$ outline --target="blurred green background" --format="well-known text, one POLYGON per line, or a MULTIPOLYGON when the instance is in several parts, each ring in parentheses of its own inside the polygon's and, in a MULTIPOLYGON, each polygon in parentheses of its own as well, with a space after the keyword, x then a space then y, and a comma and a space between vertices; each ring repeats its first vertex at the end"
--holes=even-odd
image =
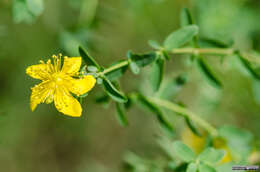
MULTIPOLYGON (((129 126, 125 128, 121 127, 116 120, 114 104, 104 106, 95 103, 95 98, 103 92, 98 84, 85 100, 83 104, 84 111, 81 118, 71 118, 58 113, 53 105, 42 104, 38 106, 35 112, 30 111, 29 106, 30 88, 38 82, 25 75, 25 70, 27 66, 38 63, 39 60, 46 60, 53 54, 62 53, 69 56, 78 56, 78 46, 82 44, 99 62, 105 66, 125 57, 128 50, 140 53, 150 51, 147 41, 151 39, 161 41, 171 32, 179 27, 179 17, 181 8, 186 7, 190 8, 199 27, 201 37, 215 38, 226 41, 234 40, 234 47, 247 51, 260 51, 260 0, 254 0, 93 0, 44 0, 44 9, 36 10, 33 16, 23 5, 24 0, 0 0, 0 163, 0 171, 13 172, 31 172, 36 171, 43 172, 47 171, 58 172, 63 171, 74 172, 113 172, 122 171, 122 163, 125 152, 129 150, 149 158, 157 157, 162 152, 155 139, 159 131, 158 123, 153 116, 136 107, 129 110, 127 114, 130 122, 129 126)), ((207 61, 224 84, 223 91, 217 90, 206 82, 195 68, 190 68, 186 56, 173 56, 171 61, 167 63, 165 80, 169 80, 185 70, 189 72, 189 81, 173 100, 183 102, 196 113, 200 114, 214 125, 233 124, 249 130, 259 139, 260 133, 260 83, 251 79, 234 57, 226 58, 222 64, 219 57, 208 57, 207 61)), ((149 73, 149 67, 146 67, 138 77, 129 72, 120 80, 124 92, 141 90, 147 94, 150 94, 147 84, 149 73)), ((183 121, 173 117, 174 124, 180 136, 184 128, 183 121)))

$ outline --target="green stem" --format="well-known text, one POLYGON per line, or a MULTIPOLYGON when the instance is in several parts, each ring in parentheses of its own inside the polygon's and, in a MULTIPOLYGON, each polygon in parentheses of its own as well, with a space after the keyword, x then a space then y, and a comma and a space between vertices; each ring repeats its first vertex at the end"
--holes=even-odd
POLYGON ((129 61, 127 60, 125 60, 121 62, 106 69, 102 72, 101 72, 97 74, 102 76, 105 75, 105 74, 110 72, 114 70, 116 70, 120 68, 128 65, 129 63, 129 61))
MULTIPOLYGON (((231 48, 181 48, 177 49, 173 49, 170 53, 177 54, 198 54, 215 55, 233 55, 235 54, 235 50, 231 48)), ((256 55, 253 55, 249 53, 245 52, 241 52, 243 58, 251 62, 255 63, 260 64, 260 57, 256 55)))
MULTIPOLYGON (((216 55, 231 55, 235 54, 235 50, 231 48, 177 48, 179 49, 174 49, 171 51, 170 52, 174 54, 199 54, 216 55)), ((106 69, 103 72, 99 72, 98 75, 101 76, 105 75, 105 74, 118 69, 129 64, 129 60, 125 60, 121 62, 106 69)), ((260 60, 256 57, 252 56, 248 53, 242 53, 243 57, 248 60, 252 62, 254 62, 260 64, 260 60)))
POLYGON ((214 137, 218 136, 218 132, 216 128, 215 128, 210 124, 206 121, 204 120, 194 113, 183 107, 177 104, 164 100, 158 99, 160 98, 149 97, 149 101, 150 100, 154 103, 158 105, 168 109, 181 115, 188 118, 196 123, 201 127, 205 129, 207 131, 214 137))
POLYGON ((226 48, 181 48, 179 49, 173 49, 171 52, 171 53, 176 54, 204 54, 221 55, 231 55, 235 53, 234 49, 226 48))

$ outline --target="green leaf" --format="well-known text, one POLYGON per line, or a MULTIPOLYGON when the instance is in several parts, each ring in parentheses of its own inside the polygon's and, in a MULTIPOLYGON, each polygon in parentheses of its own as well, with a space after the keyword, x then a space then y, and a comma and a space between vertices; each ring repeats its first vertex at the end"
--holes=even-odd
POLYGON ((79 47, 79 52, 81 56, 87 65, 92 66, 96 66, 98 69, 99 71, 101 68, 97 62, 96 62, 94 58, 89 55, 82 47, 79 47))
POLYGON ((173 97, 180 91, 184 84, 185 85, 187 81, 187 75, 185 74, 180 74, 180 75, 170 81, 163 87, 161 92, 160 92, 159 96, 164 99, 168 99, 173 97))
POLYGON ((153 62, 152 69, 150 79, 153 90, 153 91, 157 91, 160 87, 163 77, 164 71, 164 63, 165 65, 164 59, 163 59, 159 57, 155 62, 154 64, 153 62))
POLYGON ((99 84, 99 85, 103 83, 103 79, 99 77, 97 79, 97 84, 99 84))
POLYGON ((139 54, 134 54, 130 52, 128 52, 127 57, 128 55, 128 59, 129 57, 131 61, 136 63, 139 67, 143 67, 148 65, 152 63, 156 58, 156 55, 153 51, 152 53, 137 55, 139 54))
POLYGON ((197 129, 193 123, 189 118, 185 117, 185 121, 187 125, 194 134, 200 137, 202 136, 198 129, 197 129))
POLYGON ((219 40, 210 38, 200 38, 198 41, 199 46, 202 47, 208 48, 212 47, 221 48, 228 48, 232 46, 232 42, 228 43, 223 42, 219 40))
MULTIPOLYGON (((232 166, 238 165, 236 163, 232 162, 228 163, 225 163, 217 166, 216 169, 217 172, 230 172, 232 168, 232 166)), ((236 172, 240 172, 242 171, 238 171, 236 172)))
POLYGON ((105 77, 104 76, 103 81, 104 88, 108 95, 114 100, 120 103, 124 103, 127 102, 127 98, 124 94, 117 90, 113 84, 105 77))
POLYGON ((214 74, 209 67, 200 56, 198 59, 197 57, 197 61, 198 67, 203 75, 204 75, 207 80, 208 82, 209 80, 209 83, 217 88, 221 88, 222 86, 221 82, 219 80, 214 74))
POLYGON ((244 160, 245 159, 249 156, 251 151, 252 151, 252 146, 253 136, 249 131, 235 127, 236 126, 227 126, 229 125, 219 128, 219 133, 220 137, 224 138, 227 142, 227 146, 230 148, 232 156, 238 161, 244 160))
POLYGON ((178 166, 178 164, 174 161, 170 161, 169 163, 168 161, 167 168, 170 169, 172 171, 174 171, 178 166))
POLYGON ((35 15, 35 16, 39 16, 41 13, 42 15, 42 13, 44 9, 44 4, 43 0, 26 0, 27 6, 31 13, 35 15))
POLYGON ((180 22, 182 27, 194 24, 191 14, 188 8, 183 8, 181 12, 180 18, 180 22))
POLYGON ((186 172, 188 164, 186 163, 182 163, 178 165, 177 168, 176 168, 172 171, 177 172, 186 172))
POLYGON ((15 23, 25 22, 30 23, 32 23, 34 21, 35 17, 29 10, 27 7, 27 3, 26 5, 25 1, 18 0, 14 0, 13 2, 12 9, 13 19, 15 23))
POLYGON ((216 172, 216 170, 214 168, 209 166, 205 164, 199 164, 199 172, 216 172))
POLYGON ((157 41, 153 40, 149 40, 148 43, 152 48, 157 49, 161 49, 161 46, 157 41))
POLYGON ((249 61, 243 57, 242 56, 238 51, 237 54, 236 52, 238 58, 243 65, 245 67, 252 77, 258 80, 260 80, 260 76, 251 66, 249 61))
POLYGON ((195 160, 196 156, 194 152, 186 145, 182 142, 181 141, 177 141, 173 143, 173 148, 176 154, 179 158, 185 162, 190 162, 195 160))
POLYGON ((156 115, 158 120, 163 128, 171 134, 173 134, 174 130, 171 124, 167 120, 164 116, 160 109, 148 99, 144 96, 140 94, 138 94, 137 97, 137 99, 141 104, 142 105, 147 109, 152 112, 156 115))
MULTIPOLYGON (((128 68, 128 65, 124 66, 123 66, 119 68, 116 68, 116 69, 109 72, 104 75, 109 79, 109 80, 114 81, 121 77, 125 73, 128 68)), ((109 68, 113 67, 113 66, 118 64, 122 62, 123 61, 125 60, 121 60, 115 63, 110 66, 109 67, 109 68)))
POLYGON ((139 75, 140 70, 139 66, 134 62, 130 62, 130 69, 133 73, 137 75, 138 73, 139 75))
POLYGON ((93 72, 97 72, 98 69, 94 66, 88 66, 87 69, 88 71, 93 72))
POLYGON ((96 97, 96 101, 95 99, 96 103, 103 103, 107 104, 109 102, 110 98, 107 94, 106 94, 96 97))
POLYGON ((194 25, 189 25, 191 26, 186 26, 172 33, 168 36, 164 42, 164 48, 168 51, 170 51, 175 48, 178 48, 184 45, 192 40, 194 36, 198 34, 199 29, 198 26, 194 25))
POLYGON ((198 158, 202 161, 206 163, 212 164, 216 164, 217 163, 221 160, 222 160, 225 154, 225 151, 223 150, 219 150, 212 148, 206 148, 199 156, 198 158))
POLYGON ((123 104, 117 103, 116 104, 117 114, 117 118, 119 122, 122 126, 127 126, 128 124, 128 120, 125 114, 125 108, 123 104))
POLYGON ((197 172, 197 164, 195 163, 190 163, 187 168, 186 172, 197 172))

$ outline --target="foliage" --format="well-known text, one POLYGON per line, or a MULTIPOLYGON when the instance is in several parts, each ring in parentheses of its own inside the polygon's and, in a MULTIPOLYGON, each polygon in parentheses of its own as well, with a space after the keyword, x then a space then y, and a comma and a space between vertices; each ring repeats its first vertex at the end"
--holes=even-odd
MULTIPOLYGON (((96 0, 78 0, 76 1, 67 1, 67 5, 71 5, 79 17, 76 21, 67 22, 68 28, 58 31, 59 45, 66 54, 81 56, 83 62, 78 76, 72 76, 80 80, 87 75, 93 76, 102 89, 95 89, 100 93, 96 100, 97 105, 88 104, 86 109, 90 115, 93 107, 98 109, 93 117, 87 117, 87 121, 96 127, 105 124, 104 130, 113 128, 110 124, 106 125, 108 121, 116 119, 120 126, 113 131, 123 133, 133 126, 138 134, 142 133, 143 129, 147 129, 146 133, 152 134, 157 143, 150 148, 146 145, 142 151, 127 147, 130 151, 126 152, 123 159, 125 171, 143 172, 229 172, 234 164, 246 165, 259 163, 259 144, 257 140, 258 133, 250 131, 255 125, 244 124, 249 117, 244 117, 240 120, 242 114, 258 113, 259 93, 259 62, 258 43, 259 25, 254 24, 258 19, 257 8, 250 6, 249 0, 240 0, 236 2, 221 0, 217 2, 202 0, 185 4, 191 7, 192 12, 187 8, 180 9, 180 27, 176 29, 176 25, 170 25, 169 16, 163 18, 164 10, 155 11, 156 7, 166 9, 172 2, 165 0, 155 0, 151 1, 143 0, 127 1, 119 3, 127 6, 128 17, 139 17, 141 21, 136 29, 140 35, 131 35, 131 29, 127 30, 133 23, 120 19, 122 28, 133 40, 125 44, 113 42, 118 38, 125 39, 113 24, 119 17, 112 8, 107 8, 107 14, 100 13, 110 2, 103 2, 96 0), (102 103, 106 109, 112 107, 115 118, 107 119, 107 109, 102 113, 99 107, 102 103), (114 56, 120 54, 128 46, 137 47, 128 51, 123 58, 115 59, 114 56), (243 106, 232 111, 232 117, 229 109, 233 101, 243 106), (182 137, 187 129, 192 134, 188 143, 182 137), (102 22, 107 24, 104 35, 98 34, 102 22), (103 124, 97 116, 104 113, 106 114, 103 124), (163 34, 158 37, 149 35, 153 35, 164 28, 163 34), (235 98, 226 99, 223 95, 232 94, 235 98), (254 92, 249 92, 251 86, 245 86, 245 82, 251 84, 254 92), (226 34, 220 33, 220 28, 228 30, 226 34), (142 40, 149 40, 147 46, 143 45, 142 40), (109 15, 114 15, 114 19, 107 19, 109 15), (253 101, 255 109, 247 101, 253 101), (146 16, 151 16, 152 20, 146 20, 146 16), (132 114, 138 115, 136 122, 132 114), (143 114, 154 114, 144 118, 143 114), (164 151, 153 151, 158 147, 164 151), (155 24, 156 20, 161 21, 160 25, 155 24), (202 148, 197 152, 197 144, 202 148), (239 18, 246 23, 241 25, 239 18), (112 46, 114 51, 119 53, 111 53, 112 46), (155 120, 156 127, 150 120, 155 120), (209 113, 216 116, 205 116, 209 113), (144 25, 146 29, 142 30, 142 25, 144 25), (240 45, 244 41, 245 47, 240 45), (138 85, 132 89, 131 85, 138 85), (107 33, 116 33, 111 36, 107 33), (108 55, 114 58, 107 59, 108 55), (130 13, 131 9, 135 13, 130 13), (226 120, 229 116, 231 120, 226 120), (152 125, 152 129, 147 127, 152 125)), ((13 23, 28 23, 32 25, 39 20, 47 22, 45 14, 47 1, 39 0, 13 0, 12 6, 13 23)), ((74 96, 79 101, 83 108, 83 115, 81 119, 85 119, 85 100, 89 101, 95 94, 91 92, 74 96)), ((143 141, 139 135, 135 139, 129 138, 130 142, 136 144, 143 141)), ((96 171, 104 167, 83 168, 81 169, 96 171)), ((83 136, 79 138, 78 144, 86 145, 83 136)), ((90 135, 94 137, 98 131, 94 131, 90 135)), ((102 145, 102 140, 99 144, 109 149, 107 145, 102 145)), ((60 26, 48 26, 52 29, 60 26)), ((51 123, 56 125, 59 119, 51 123)), ((57 136, 64 133, 57 131, 57 136)), ((107 138, 114 145, 113 139, 107 138)), ((68 14, 64 12, 64 16, 76 14, 68 14)), ((255 132, 260 127, 256 126, 255 132)), ((114 138, 118 135, 113 133, 114 138)), ((77 119, 67 119, 72 121, 77 119)))

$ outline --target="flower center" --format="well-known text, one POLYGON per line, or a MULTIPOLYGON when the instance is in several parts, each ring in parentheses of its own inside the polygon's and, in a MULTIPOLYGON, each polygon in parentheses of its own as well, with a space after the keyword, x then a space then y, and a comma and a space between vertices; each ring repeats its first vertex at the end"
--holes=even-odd
POLYGON ((62 74, 60 73, 54 73, 52 77, 52 80, 57 84, 61 84, 59 83, 63 82, 63 78, 64 78, 62 74))

